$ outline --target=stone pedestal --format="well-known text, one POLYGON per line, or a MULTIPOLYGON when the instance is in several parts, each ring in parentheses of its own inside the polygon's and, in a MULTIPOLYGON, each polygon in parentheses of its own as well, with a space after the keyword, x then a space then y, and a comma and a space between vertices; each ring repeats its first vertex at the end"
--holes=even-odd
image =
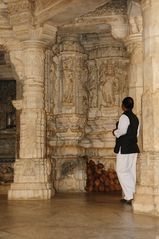
POLYGON ((20 158, 16 160, 14 168, 15 172, 14 179, 14 183, 12 184, 8 194, 8 199, 50 199, 52 192, 51 184, 49 182, 49 176, 50 172, 49 163, 46 158, 46 151, 45 153, 46 145, 46 136, 45 138, 46 130, 46 118, 44 108, 44 51, 43 53, 44 47, 42 43, 37 41, 29 41, 24 43, 23 59, 24 67, 24 75, 23 96, 23 100, 15 101, 14 106, 19 110, 21 110, 20 119, 20 152, 19 156, 20 158))

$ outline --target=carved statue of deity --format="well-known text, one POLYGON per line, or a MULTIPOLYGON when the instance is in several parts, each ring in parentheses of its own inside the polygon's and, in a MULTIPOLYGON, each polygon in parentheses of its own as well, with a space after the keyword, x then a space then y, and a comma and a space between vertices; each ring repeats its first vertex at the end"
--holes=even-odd
POLYGON ((72 58, 71 57, 67 57, 63 59, 63 103, 64 103, 68 104, 73 103, 73 96, 74 82, 74 78, 73 63, 74 63, 72 58))
POLYGON ((64 76, 63 80, 64 82, 63 101, 65 103, 72 103, 73 101, 73 72, 70 70, 65 70, 64 72, 64 76))
POLYGON ((97 107, 97 88, 98 72, 95 64, 90 64, 89 67, 89 106, 93 108, 96 107, 97 107))
POLYGON ((113 84, 114 80, 113 67, 112 65, 101 64, 100 68, 99 77, 99 91, 100 105, 106 107, 112 106, 114 103, 114 99, 113 84))

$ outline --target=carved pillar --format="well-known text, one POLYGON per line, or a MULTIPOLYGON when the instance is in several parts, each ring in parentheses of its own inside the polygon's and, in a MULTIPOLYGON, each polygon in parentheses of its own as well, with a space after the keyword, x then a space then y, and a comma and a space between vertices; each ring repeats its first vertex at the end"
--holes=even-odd
POLYGON ((85 85, 87 77, 86 56, 81 45, 80 46, 78 35, 60 35, 59 38, 56 51, 53 58, 52 71, 54 81, 53 92, 55 97, 54 106, 54 126, 53 126, 55 134, 50 141, 50 145, 55 148, 53 153, 56 166, 56 172, 55 185, 57 191, 84 191, 85 183, 86 164, 81 157, 84 153, 84 149, 78 144, 83 134, 85 121, 86 121, 87 97, 85 85))
MULTIPOLYGON (((128 52, 130 53, 130 63, 128 72, 129 88, 129 94, 132 98, 133 97, 135 104, 134 108, 134 112, 136 113, 139 118, 141 124, 142 117, 141 119, 141 105, 143 90, 143 50, 142 37, 141 33, 137 33, 135 34, 131 34, 127 39, 126 44, 128 48, 128 52)), ((141 125, 140 132, 140 136, 139 141, 140 149, 142 149, 142 127, 141 125)))
POLYGON ((46 147, 46 139, 45 135, 46 129, 46 117, 44 107, 44 46, 41 42, 35 41, 27 41, 23 42, 24 48, 23 52, 24 74, 23 99, 15 102, 14 103, 15 107, 20 110, 21 108, 20 123, 20 152, 19 159, 16 160, 15 166, 14 183, 12 184, 8 194, 8 199, 49 199, 51 196, 51 185, 48 181, 49 171, 49 165, 47 160, 45 151, 46 147))
POLYGON ((159 83, 158 79, 159 59, 159 20, 158 16, 159 12, 159 0, 142 0, 143 20, 144 26, 143 24, 144 33, 143 31, 144 49, 144 89, 142 103, 143 139, 143 152, 141 156, 141 168, 139 185, 135 196, 135 201, 133 205, 134 211, 141 213, 146 213, 159 216, 159 151, 159 123, 158 125, 159 113, 158 107, 159 103, 159 83))

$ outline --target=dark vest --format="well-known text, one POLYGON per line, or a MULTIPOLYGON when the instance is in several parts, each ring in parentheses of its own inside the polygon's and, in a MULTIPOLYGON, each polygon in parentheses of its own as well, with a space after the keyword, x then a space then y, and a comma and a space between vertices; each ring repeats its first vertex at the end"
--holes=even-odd
POLYGON ((128 154, 135 153, 139 153, 139 148, 137 144, 137 132, 139 124, 139 121, 136 115, 131 111, 126 111, 122 114, 124 114, 129 118, 130 122, 129 126, 128 127, 127 132, 126 134, 121 136, 118 138, 116 138, 116 144, 114 150, 115 153, 119 153, 120 148, 121 150, 121 154, 128 154))

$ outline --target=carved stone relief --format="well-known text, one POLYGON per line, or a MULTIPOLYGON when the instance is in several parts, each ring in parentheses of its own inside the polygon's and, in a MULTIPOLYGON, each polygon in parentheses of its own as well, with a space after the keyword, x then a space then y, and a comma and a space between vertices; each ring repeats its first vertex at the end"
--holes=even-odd
POLYGON ((114 88, 113 90, 115 76, 113 75, 115 75, 113 71, 113 65, 109 64, 111 63, 107 64, 106 62, 102 62, 98 67, 99 71, 99 93, 98 91, 99 99, 99 107, 103 106, 105 107, 109 107, 115 105, 114 92, 114 88))
POLYGON ((62 100, 64 104, 73 104, 74 102, 74 78, 75 80, 74 71, 74 61, 72 57, 64 57, 62 60, 63 77, 62 87, 63 89, 63 100, 62 100))
POLYGON ((56 179, 55 183, 56 185, 56 189, 62 191, 66 191, 66 189, 69 191, 74 191, 83 192, 86 184, 86 163, 85 159, 81 157, 77 157, 77 159, 71 158, 61 159, 60 162, 57 163, 56 168, 56 179))
POLYGON ((100 59, 96 59, 96 64, 94 60, 89 64, 89 68, 90 72, 89 77, 89 106, 92 108, 108 107, 117 106, 118 108, 120 100, 125 93, 125 96, 128 92, 126 84, 128 85, 128 83, 126 80, 127 72, 125 68, 124 70, 124 66, 125 64, 121 61, 123 60, 100 59))
POLYGON ((97 98, 98 93, 97 95, 98 87, 98 71, 96 63, 94 60, 88 62, 88 71, 89 75, 88 79, 89 85, 88 84, 89 100, 89 107, 94 108, 98 107, 97 106, 97 104, 98 96, 97 98))
POLYGON ((123 15, 121 14, 126 14, 127 8, 127 0, 111 0, 111 1, 102 6, 98 8, 94 11, 89 13, 89 14, 84 15, 84 17, 94 16, 111 15, 116 14, 116 15, 118 14, 123 15))
MULTIPOLYGON (((58 191, 77 190, 78 180, 76 176, 76 171, 78 167, 75 166, 77 162, 77 158, 81 157, 85 153, 92 159, 91 153, 96 150, 98 151, 96 156, 92 155, 94 160, 100 159, 101 161, 108 160, 111 165, 113 157, 112 152, 105 151, 105 155, 103 155, 103 150, 113 147, 114 139, 111 133, 119 113, 120 103, 123 96, 127 94, 127 61, 125 48, 121 43, 116 41, 109 35, 101 34, 93 39, 93 45, 91 42, 92 36, 87 38, 87 42, 78 40, 74 38, 70 37, 70 43, 67 35, 67 42, 62 38, 53 49, 53 53, 52 64, 50 61, 51 77, 53 82, 54 104, 53 117, 49 121, 49 148, 55 149, 52 152, 52 161, 55 166, 55 175, 56 187, 58 191), (110 40, 108 44, 103 40, 107 35, 110 40), (85 49, 79 51, 82 43, 85 49), (99 39, 102 43, 102 47, 100 46, 99 39), (64 176, 64 171, 67 171, 64 176)), ((85 185, 85 174, 83 174, 82 180, 82 184, 85 185)))
MULTIPOLYGON (((83 175, 81 179, 73 174, 70 177, 70 173, 64 177, 63 174, 58 176, 60 171, 62 170, 61 167, 64 167, 68 161, 76 164, 78 156, 82 154, 84 150, 77 144, 83 133, 86 115, 85 115, 88 108, 88 101, 86 81, 87 79, 87 67, 86 56, 83 52, 82 48, 76 37, 70 35, 70 41, 68 36, 63 36, 60 38, 58 38, 57 44, 52 50, 52 60, 50 63, 50 72, 51 74, 50 79, 52 82, 52 87, 54 99, 53 116, 49 116, 48 127, 48 145, 49 149, 47 151, 51 153, 51 157, 52 163, 55 167, 55 173, 53 177, 56 182, 56 189, 59 190, 74 190, 72 191, 84 190, 84 186, 85 180, 83 175), (54 146, 57 150, 52 150, 54 146), (62 160, 63 156, 65 159, 62 160)), ((79 167, 80 166, 76 165, 77 166, 74 172, 78 171, 79 167)))
POLYGON ((129 0, 128 8, 128 12, 129 28, 129 33, 130 35, 135 34, 137 34, 142 33, 143 29, 142 15, 141 4, 140 2, 136 1, 132 1, 134 0, 130 1, 129 0))
POLYGON ((52 58, 53 56, 52 51, 48 49, 45 53, 45 73, 44 71, 45 77, 45 107, 47 114, 53 114, 54 106, 54 98, 52 94, 53 94, 57 91, 54 90, 54 83, 56 79, 55 78, 55 66, 53 62, 52 63, 52 58))
POLYGON ((16 14, 18 12, 25 11, 29 9, 30 7, 30 2, 27 0, 22 0, 20 1, 16 0, 12 0, 10 1, 9 2, 9 6, 8 4, 9 8, 9 12, 12 14, 16 14))

